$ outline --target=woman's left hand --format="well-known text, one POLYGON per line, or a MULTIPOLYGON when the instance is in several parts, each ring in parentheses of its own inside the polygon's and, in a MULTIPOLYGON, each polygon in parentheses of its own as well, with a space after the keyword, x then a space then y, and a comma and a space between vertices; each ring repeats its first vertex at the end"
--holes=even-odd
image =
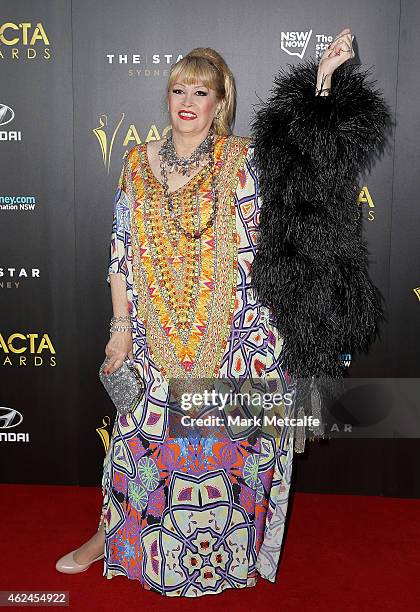
POLYGON ((321 57, 318 67, 318 72, 317 87, 320 88, 324 80, 323 87, 330 87, 331 81, 331 76, 338 66, 355 57, 355 53, 352 46, 353 37, 351 34, 350 28, 345 28, 336 36, 334 40, 327 48, 321 57))

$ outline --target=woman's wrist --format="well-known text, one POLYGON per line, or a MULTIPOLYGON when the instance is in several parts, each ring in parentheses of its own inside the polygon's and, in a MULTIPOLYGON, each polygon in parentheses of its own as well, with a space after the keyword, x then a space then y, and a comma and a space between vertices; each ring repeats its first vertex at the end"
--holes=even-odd
POLYGON ((330 94, 331 88, 331 80, 332 74, 324 74, 320 68, 317 75, 316 92, 315 90, 316 95, 325 96, 330 94))

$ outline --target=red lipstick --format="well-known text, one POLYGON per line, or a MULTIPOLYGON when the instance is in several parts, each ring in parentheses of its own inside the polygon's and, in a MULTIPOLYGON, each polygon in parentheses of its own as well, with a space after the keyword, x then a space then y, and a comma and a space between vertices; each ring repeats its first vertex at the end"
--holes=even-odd
POLYGON ((197 116, 196 114, 191 111, 188 111, 184 109, 182 109, 178 112, 178 116, 183 120, 185 120, 187 121, 195 119, 197 116), (182 115, 182 113, 187 113, 186 115, 182 115))

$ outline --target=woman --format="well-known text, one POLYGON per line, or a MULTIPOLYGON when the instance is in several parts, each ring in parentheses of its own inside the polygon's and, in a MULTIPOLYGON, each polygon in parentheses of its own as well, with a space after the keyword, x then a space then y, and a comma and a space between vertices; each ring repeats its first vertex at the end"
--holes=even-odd
MULTIPOLYGON (((195 596, 255 585, 258 574, 274 582, 280 553, 292 471, 293 435, 287 425, 275 432, 250 431, 246 428, 228 432, 226 428, 171 430, 171 382, 187 390, 191 381, 214 379, 262 379, 269 389, 287 393, 294 390, 293 379, 285 366, 278 297, 275 281, 279 260, 272 261, 279 235, 275 237, 261 203, 273 193, 264 159, 275 168, 279 143, 295 152, 299 136, 275 111, 278 132, 273 134, 270 113, 279 101, 273 100, 260 113, 255 129, 258 151, 250 138, 231 135, 236 103, 235 79, 221 56, 210 48, 195 49, 172 67, 166 90, 172 133, 167 139, 133 147, 125 159, 115 202, 108 281, 111 285, 113 312, 105 373, 111 373, 120 367, 127 356, 135 360, 145 383, 145 396, 131 415, 116 417, 103 474, 103 503, 98 531, 89 541, 56 562, 59 572, 78 573, 105 556, 104 577, 120 575, 137 580, 146 588, 168 596, 195 596)), ((311 96, 321 99, 330 94, 333 71, 353 55, 351 31, 346 27, 333 41, 314 70, 314 63, 302 68, 312 86, 311 96)), ((279 81, 294 101, 293 79, 279 81)), ((375 100, 377 112, 379 97, 362 82, 362 93, 375 100)), ((376 135, 365 148, 374 149, 382 134, 380 124, 376 135)), ((290 416, 292 406, 284 400, 279 411, 290 416)), ((370 107, 358 115, 363 121, 372 119, 370 107)), ((296 373, 293 349, 289 345, 287 353, 296 373)), ((350 86, 359 81, 349 72, 350 86)), ((284 322, 293 315, 282 312, 284 322)), ((287 177, 287 162, 282 169, 287 177)))

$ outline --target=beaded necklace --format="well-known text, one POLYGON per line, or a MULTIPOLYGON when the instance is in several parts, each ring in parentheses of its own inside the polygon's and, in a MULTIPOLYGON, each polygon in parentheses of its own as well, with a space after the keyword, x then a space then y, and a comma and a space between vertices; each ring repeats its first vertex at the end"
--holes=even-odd
POLYGON ((215 175, 214 172, 214 144, 215 134, 211 129, 207 136, 193 152, 190 157, 178 157, 174 146, 172 134, 169 135, 159 150, 160 164, 164 194, 172 221, 176 224, 178 230, 188 239, 198 240, 207 229, 213 225, 216 217, 218 201, 217 200, 215 175), (193 167, 198 167, 200 162, 206 155, 210 156, 209 162, 211 170, 212 211, 206 224, 199 230, 192 232, 184 228, 175 214, 172 195, 169 191, 167 173, 165 165, 169 166, 169 172, 177 171, 182 175, 190 176, 193 167))

